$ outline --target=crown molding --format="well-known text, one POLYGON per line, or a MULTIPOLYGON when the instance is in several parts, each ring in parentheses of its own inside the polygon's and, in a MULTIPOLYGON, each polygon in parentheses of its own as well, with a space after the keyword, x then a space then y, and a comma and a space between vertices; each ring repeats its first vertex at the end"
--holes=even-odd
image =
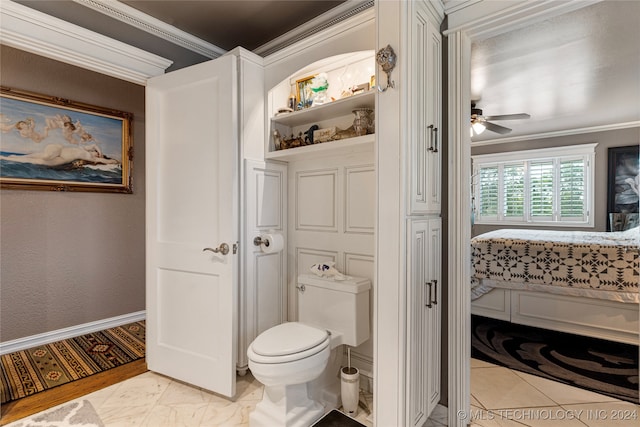
POLYGON ((562 137, 581 134, 610 131, 632 128, 640 127, 640 121, 634 121, 630 122, 618 123, 613 124, 563 130, 511 137, 507 138, 497 138, 495 139, 471 142, 471 146, 474 147, 499 144, 533 140, 551 138, 562 137))
POLYGON ((205 41, 153 17, 125 4, 115 0, 73 0, 74 2, 94 10, 146 32, 204 56, 209 58, 214 59, 226 53, 226 50, 205 41))
POLYGON ((486 39, 519 27, 541 21, 595 4, 604 0, 582 0, 578 1, 556 0, 541 0, 537 1, 515 0, 508 2, 503 2, 484 0, 469 0, 451 4, 449 8, 445 7, 449 16, 448 29, 444 31, 443 35, 447 36, 455 32, 463 31, 473 39, 486 39))
POLYGON ((292 42, 286 45, 282 45, 272 54, 265 56, 265 67, 273 64, 283 59, 304 51, 314 46, 328 37, 328 35, 336 35, 357 30, 360 25, 368 25, 375 17, 375 9, 366 9, 336 22, 332 22, 330 25, 324 26, 311 34, 305 34, 303 38, 288 39, 292 42), (331 27, 331 33, 326 32, 328 27, 331 27))
POLYGON ((148 78, 163 74, 172 63, 172 61, 131 46, 27 7, 9 0, 1 0, 0 5, 0 44, 12 47, 131 82, 138 84, 145 85, 148 78))
MULTIPOLYGON (((224 49, 207 42, 116 0, 73 0, 74 2, 97 11, 141 30, 212 59, 216 58, 226 53, 224 49)), ((356 15, 363 11, 373 8, 374 0, 349 0, 340 5, 275 39, 253 50, 255 54, 265 57, 283 49, 303 39, 322 31, 356 15)))
POLYGON ((443 0, 443 5, 445 13, 448 15, 455 12, 470 6, 483 0, 443 0))
POLYGON ((340 5, 305 23, 286 33, 259 47, 254 50, 255 53, 265 57, 269 56, 304 39, 306 39, 330 27, 332 27, 361 13, 367 10, 373 10, 374 0, 348 0, 340 5))

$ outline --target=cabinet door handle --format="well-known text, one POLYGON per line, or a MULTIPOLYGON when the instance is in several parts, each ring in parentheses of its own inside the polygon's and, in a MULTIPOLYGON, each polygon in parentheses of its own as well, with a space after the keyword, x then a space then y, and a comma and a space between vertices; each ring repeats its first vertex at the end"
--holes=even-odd
POLYGON ((433 138, 434 143, 433 144, 433 153, 438 152, 438 128, 434 127, 433 132, 434 137, 433 138))
POLYGON ((432 306, 432 282, 425 282, 426 287, 427 285, 428 291, 428 301, 425 305, 426 307, 431 308, 432 306))
POLYGON ((438 130, 434 125, 430 125, 426 128, 428 128, 430 132, 429 143, 428 151, 434 152, 434 153, 438 152, 437 143, 437 134, 438 130))
POLYGON ((434 298, 432 303, 435 305, 437 304, 437 280, 434 279, 432 282, 434 286, 434 298))
POLYGON ((428 151, 432 151, 434 150, 433 145, 433 133, 434 125, 432 124, 428 126, 427 127, 427 128, 429 132, 429 145, 427 149, 428 151))

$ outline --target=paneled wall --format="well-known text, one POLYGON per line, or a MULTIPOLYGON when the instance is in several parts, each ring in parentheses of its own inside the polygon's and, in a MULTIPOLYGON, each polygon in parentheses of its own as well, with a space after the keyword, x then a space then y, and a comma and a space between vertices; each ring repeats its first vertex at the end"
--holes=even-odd
MULTIPOLYGON (((373 281, 374 275, 374 244, 376 181, 373 152, 339 157, 330 157, 293 162, 289 163, 288 175, 289 183, 289 232, 288 239, 289 275, 289 320, 297 320, 297 291, 295 284, 298 275, 308 273, 311 266, 319 262, 334 262, 338 270, 351 276, 365 277, 373 281)), ((355 349, 351 356, 368 365, 372 363, 373 357, 372 339, 355 349)), ((370 324, 373 325, 373 288, 370 295, 370 324)))
POLYGON ((287 164, 245 160, 245 186, 243 211, 246 223, 241 253, 243 257, 245 276, 241 278, 243 285, 240 290, 239 345, 237 367, 241 372, 248 368, 247 350, 251 342, 262 332, 287 320, 286 266, 287 216, 286 208, 288 204, 287 183, 287 164), (254 244, 254 238, 268 233, 281 234, 285 243, 285 250, 266 253, 254 244))
POLYGON ((145 240, 144 87, 8 47, 1 46, 0 75, 2 85, 133 113, 133 194, 53 192, 47 191, 0 190, 0 246, 1 342, 7 341, 140 311, 145 309, 145 240))

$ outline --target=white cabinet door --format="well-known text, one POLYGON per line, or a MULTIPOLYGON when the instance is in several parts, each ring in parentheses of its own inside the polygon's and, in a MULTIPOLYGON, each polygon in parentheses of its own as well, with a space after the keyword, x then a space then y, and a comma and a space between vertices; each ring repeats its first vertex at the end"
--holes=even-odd
POLYGON ((237 329, 238 256, 236 252, 239 228, 238 221, 239 164, 238 159, 236 58, 231 55, 154 78, 148 82, 146 96, 146 135, 147 247, 146 293, 147 303, 147 364, 151 370, 227 396, 235 395, 235 373, 237 329), (204 248, 220 249, 223 244, 228 245, 228 253, 215 253, 204 248))
POLYGON ((409 345, 407 357, 408 419, 410 427, 423 426, 440 399, 441 333, 440 335, 441 297, 440 263, 441 259, 441 218, 431 219, 409 220, 408 253, 408 287, 407 291, 408 303, 408 341, 409 345))
POLYGON ((425 349, 430 334, 427 329, 429 323, 427 318, 429 299, 426 271, 428 232, 429 220, 409 220, 408 253, 408 266, 407 311, 408 315, 407 324, 407 339, 408 343, 407 362, 408 423, 410 427, 422 426, 429 417, 426 382, 428 378, 428 363, 429 354, 425 349))
POLYGON ((411 51, 411 77, 409 83, 412 87, 410 91, 411 102, 410 119, 411 139, 409 180, 411 193, 409 210, 412 215, 418 214, 439 213, 441 209, 441 87, 441 37, 438 26, 433 22, 424 2, 415 2, 415 12, 412 16, 411 51))
POLYGON ((431 294, 431 307, 427 306, 427 315, 426 324, 427 338, 426 342, 427 366, 426 396, 428 404, 427 413, 431 414, 440 399, 441 381, 441 318, 442 314, 441 289, 441 260, 442 246, 441 218, 428 219, 428 228, 426 256, 427 269, 425 273, 426 281, 431 283, 428 287, 431 294))
POLYGON ((439 213, 441 209, 441 165, 442 159, 441 128, 442 124, 441 115, 442 104, 441 97, 442 90, 441 67, 441 56, 442 52, 441 43, 441 36, 438 26, 429 20, 428 30, 427 51, 428 58, 425 64, 428 69, 428 106, 426 123, 428 134, 427 181, 426 186, 427 202, 426 211, 430 213, 439 213))

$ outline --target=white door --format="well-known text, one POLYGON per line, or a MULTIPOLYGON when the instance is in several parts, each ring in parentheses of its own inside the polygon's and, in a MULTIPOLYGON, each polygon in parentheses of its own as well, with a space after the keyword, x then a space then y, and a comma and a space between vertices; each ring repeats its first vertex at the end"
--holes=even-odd
POLYGON ((147 267, 146 271, 147 363, 151 370, 226 396, 235 395, 235 367, 237 343, 237 305, 239 256, 236 251, 239 232, 238 205, 239 172, 237 123, 236 58, 231 55, 151 79, 148 83, 146 94, 146 189, 147 267), (224 254, 220 249, 226 244, 229 252, 224 254))

